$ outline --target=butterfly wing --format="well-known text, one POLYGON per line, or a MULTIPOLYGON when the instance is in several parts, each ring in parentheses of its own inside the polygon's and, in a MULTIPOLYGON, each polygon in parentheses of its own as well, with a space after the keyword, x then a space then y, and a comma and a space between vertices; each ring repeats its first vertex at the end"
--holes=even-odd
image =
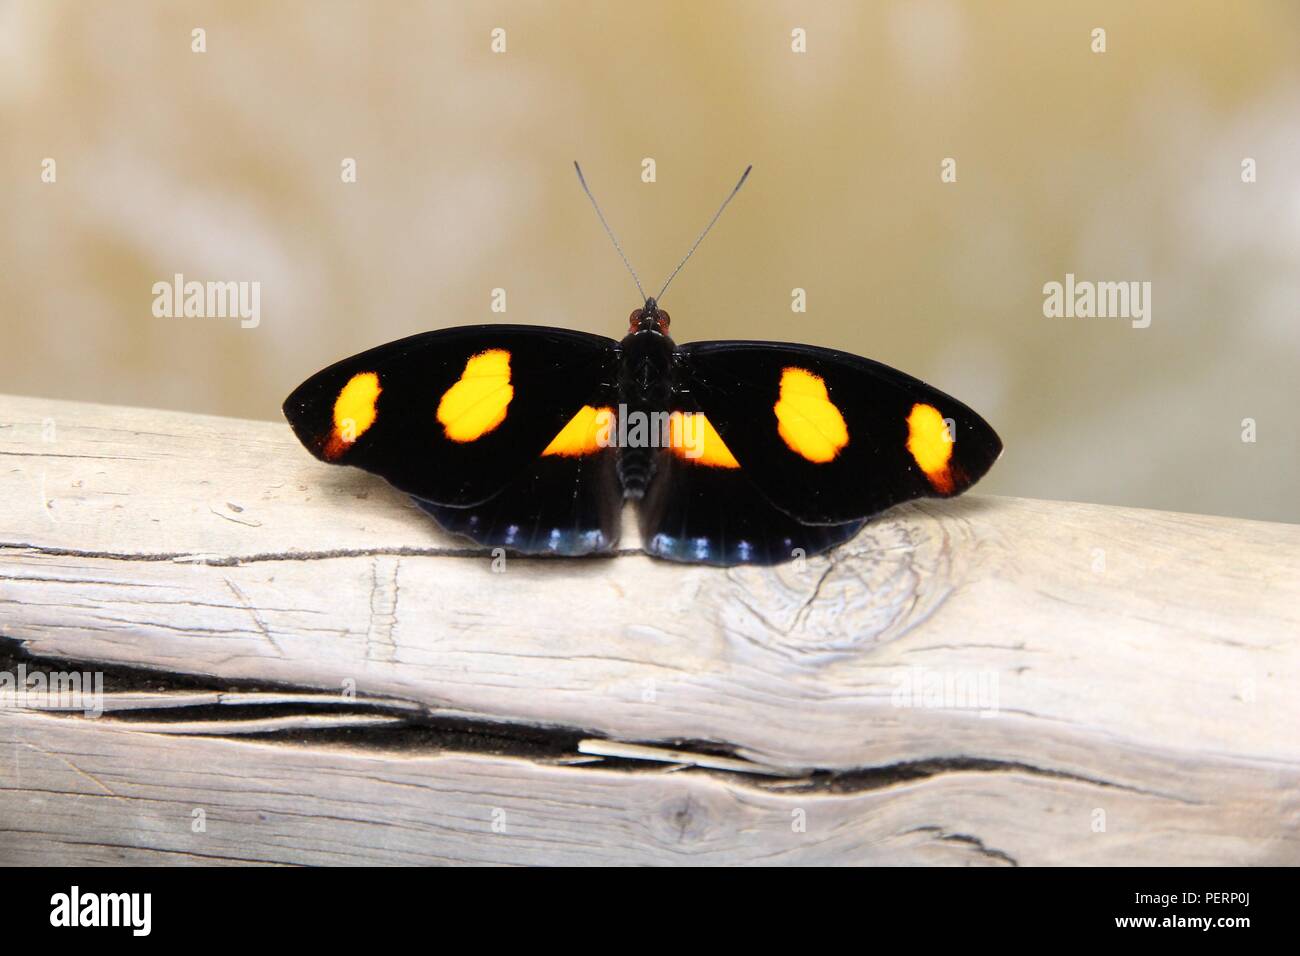
POLYGON ((617 469, 617 451, 611 444, 598 441, 601 415, 610 429, 617 428, 610 391, 603 387, 560 431, 543 452, 527 465, 523 473, 486 501, 474 505, 457 507, 414 498, 417 504, 448 531, 468 538, 485 547, 506 549, 518 553, 576 556, 611 552, 619 541, 623 495, 617 469))
POLYGON ((331 463, 352 465, 381 476, 400 489, 426 502, 461 507, 482 504, 522 477, 586 403, 615 378, 618 343, 605 337, 559 329, 509 325, 463 327, 420 334, 378 347, 336 363, 307 379, 286 399, 283 411, 298 438, 316 457, 331 463))
POLYGON ((837 525, 871 516, 897 503, 921 497, 949 497, 962 493, 982 477, 1001 453, 1002 443, 992 428, 970 408, 927 384, 879 363, 840 351, 793 344, 725 341, 687 344, 679 349, 679 379, 761 495, 787 515, 804 524, 837 525))
POLYGON ((729 566, 739 564, 774 565, 802 556, 814 556, 853 537, 865 522, 859 519, 840 524, 804 524, 773 505, 758 488, 750 469, 743 467, 689 394, 678 392, 670 445, 657 453, 654 475, 637 509, 644 550, 657 557, 682 562, 729 566))

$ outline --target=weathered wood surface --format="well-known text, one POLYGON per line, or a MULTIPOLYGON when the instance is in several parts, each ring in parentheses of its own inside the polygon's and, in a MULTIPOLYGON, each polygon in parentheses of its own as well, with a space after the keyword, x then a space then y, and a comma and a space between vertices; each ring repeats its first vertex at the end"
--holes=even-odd
POLYGON ((104 717, 49 712, 0 692, 0 862, 429 862, 1300 863, 1300 526, 1054 502, 973 497, 897 508, 831 557, 776 569, 681 568, 628 552, 607 560, 506 560, 504 567, 436 529, 378 478, 316 463, 280 424, 0 397, 0 641, 31 670, 108 670, 104 717), (194 810, 204 810, 206 829, 193 833, 194 810))

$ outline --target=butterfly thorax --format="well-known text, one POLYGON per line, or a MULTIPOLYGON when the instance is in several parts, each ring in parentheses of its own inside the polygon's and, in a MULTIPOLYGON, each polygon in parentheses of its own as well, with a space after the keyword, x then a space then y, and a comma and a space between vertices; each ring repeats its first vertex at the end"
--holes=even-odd
MULTIPOLYGON (((672 374, 675 345, 672 339, 659 329, 658 323, 652 320, 630 332, 621 342, 617 388, 621 414, 625 414, 631 419, 639 415, 652 422, 669 412, 673 386, 672 374)), ((625 498, 638 499, 642 497, 655 471, 655 448, 635 440, 619 447, 618 471, 625 498)))

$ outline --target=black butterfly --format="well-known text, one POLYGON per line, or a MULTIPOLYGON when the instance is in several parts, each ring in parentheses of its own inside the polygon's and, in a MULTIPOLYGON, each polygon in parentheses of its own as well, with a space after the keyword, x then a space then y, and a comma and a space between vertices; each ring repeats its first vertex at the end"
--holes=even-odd
MULTIPOLYGON (((619 541, 623 504, 635 500, 645 550, 659 558, 718 565, 773 564, 824 551, 853 537, 870 516, 908 499, 959 495, 983 476, 1002 452, 993 428, 964 404, 890 367, 847 353, 804 345, 743 341, 675 344, 668 334, 670 318, 653 297, 645 297, 622 340, 561 329, 511 325, 481 325, 424 333, 375 348, 334 364, 305 381, 284 402, 284 412, 300 441, 320 460, 371 470, 408 494, 445 529, 487 546, 528 554, 586 555, 612 551, 619 541)), ((745 180, 744 176, 692 247, 692 253, 745 180)))

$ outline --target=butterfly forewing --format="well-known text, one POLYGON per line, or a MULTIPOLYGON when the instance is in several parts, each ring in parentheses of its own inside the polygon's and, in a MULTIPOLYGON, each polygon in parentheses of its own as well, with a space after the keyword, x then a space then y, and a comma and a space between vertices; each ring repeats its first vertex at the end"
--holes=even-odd
POLYGON ((617 343, 608 338, 567 330, 526 326, 475 326, 425 333, 372 349, 330 366, 301 384, 284 403, 284 412, 301 442, 321 460, 359 467, 382 476, 398 488, 424 500, 445 505, 467 506, 484 502, 523 475, 593 394, 616 374, 617 343))
POLYGON ((678 351, 681 381, 718 432, 745 473, 768 501, 790 516, 806 524, 838 524, 873 515, 899 502, 927 496, 947 497, 962 493, 984 475, 1001 452, 1001 441, 991 427, 967 406, 918 380, 879 363, 846 353, 801 345, 758 342, 702 342, 684 346, 678 351))

